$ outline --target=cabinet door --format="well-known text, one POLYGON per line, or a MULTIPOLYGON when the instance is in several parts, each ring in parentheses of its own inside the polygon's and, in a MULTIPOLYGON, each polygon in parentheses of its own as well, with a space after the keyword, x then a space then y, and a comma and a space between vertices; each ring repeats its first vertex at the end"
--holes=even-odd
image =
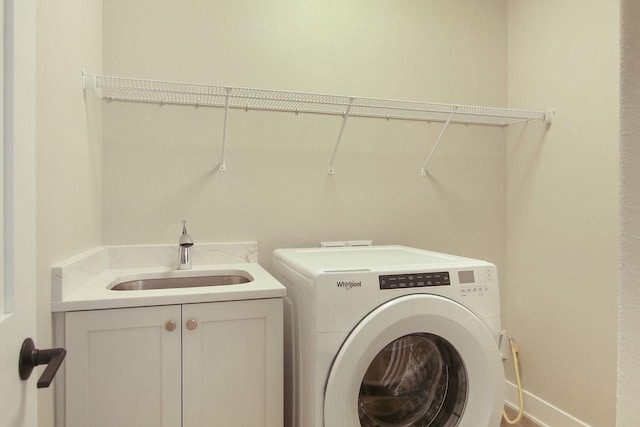
POLYGON ((161 306, 140 308, 71 312, 66 314, 65 336, 67 352, 66 367, 66 427, 181 427, 181 330, 181 306, 161 306), (171 321, 175 322, 176 329, 170 332, 166 326, 171 321))
POLYGON ((183 305, 183 427, 261 427, 283 427, 283 377, 282 298, 244 301, 183 305))

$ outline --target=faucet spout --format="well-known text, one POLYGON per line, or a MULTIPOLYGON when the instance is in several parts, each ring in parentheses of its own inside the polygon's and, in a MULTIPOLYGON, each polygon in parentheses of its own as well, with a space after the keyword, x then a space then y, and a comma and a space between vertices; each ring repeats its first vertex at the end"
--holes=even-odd
POLYGON ((191 237, 187 232, 186 226, 186 222, 187 221, 183 220, 183 228, 182 233, 179 239, 179 257, 177 269, 180 270, 187 270, 192 268, 192 264, 190 250, 194 243, 191 237))

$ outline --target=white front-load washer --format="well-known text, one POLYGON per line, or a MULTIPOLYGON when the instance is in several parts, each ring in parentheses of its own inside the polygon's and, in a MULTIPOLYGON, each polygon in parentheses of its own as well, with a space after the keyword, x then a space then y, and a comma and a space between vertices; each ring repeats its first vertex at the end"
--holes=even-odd
POLYGON ((504 402, 504 373, 497 341, 500 333, 500 307, 496 267, 488 262, 440 253, 399 246, 372 246, 366 247, 278 249, 273 254, 274 275, 287 287, 285 307, 285 426, 293 427, 499 427, 504 402))

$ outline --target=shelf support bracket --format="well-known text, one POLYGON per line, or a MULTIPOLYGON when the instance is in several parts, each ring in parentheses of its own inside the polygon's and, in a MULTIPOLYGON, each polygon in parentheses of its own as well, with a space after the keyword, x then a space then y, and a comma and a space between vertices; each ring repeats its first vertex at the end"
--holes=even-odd
POLYGON ((439 135, 428 156, 421 170, 421 176, 427 176, 428 172, 427 167, 434 153, 441 141, 443 136, 449 125, 456 112, 457 108, 456 106, 450 114, 439 135))
POLYGON ((328 173, 331 175, 335 173, 333 166, 337 151, 340 144, 343 133, 350 113, 351 108, 353 104, 355 98, 351 97, 349 103, 345 112, 343 116, 343 120, 339 134, 337 140, 332 156, 329 167, 328 173))
POLYGON ((97 76, 95 75, 88 74, 84 68, 82 71, 82 85, 84 90, 91 90, 96 89, 97 85, 97 76))
POLYGON ((226 171, 225 154, 226 141, 227 133, 227 128, 229 105, 229 103, 231 88, 226 86, 225 91, 226 91, 225 104, 224 121, 223 128, 222 143, 222 147, 221 160, 219 164, 219 170, 223 172, 226 171))
POLYGON ((554 116, 556 111, 554 110, 556 109, 551 109, 547 111, 546 111, 544 115, 544 122, 547 126, 548 128, 553 122, 554 116))

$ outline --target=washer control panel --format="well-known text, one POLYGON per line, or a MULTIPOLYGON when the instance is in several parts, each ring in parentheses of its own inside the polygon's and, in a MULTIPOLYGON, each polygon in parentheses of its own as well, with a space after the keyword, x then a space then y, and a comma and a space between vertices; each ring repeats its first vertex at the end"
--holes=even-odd
POLYGON ((405 274, 383 275, 379 276, 379 285, 381 290, 411 288, 435 286, 447 286, 451 284, 449 272, 431 272, 427 273, 415 273, 405 274))
POLYGON ((493 272, 488 269, 487 270, 463 271, 458 272, 460 287, 462 296, 473 295, 477 295, 481 296, 488 292, 492 281, 493 281, 493 272))

